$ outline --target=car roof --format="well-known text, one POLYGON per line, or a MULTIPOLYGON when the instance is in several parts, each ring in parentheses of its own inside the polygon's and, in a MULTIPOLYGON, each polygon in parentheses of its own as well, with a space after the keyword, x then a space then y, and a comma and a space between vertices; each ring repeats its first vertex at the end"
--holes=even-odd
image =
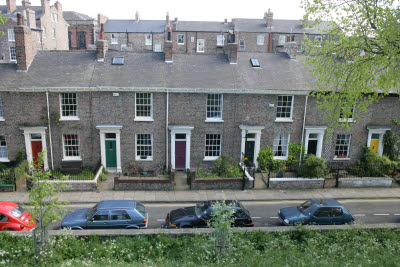
POLYGON ((0 212, 5 213, 10 213, 14 208, 18 206, 18 204, 11 202, 4 201, 0 201, 0 212))
POLYGON ((136 201, 134 200, 107 200, 103 201, 100 201, 97 207, 97 209, 135 209, 136 207, 136 201))
POLYGON ((339 202, 334 199, 330 199, 327 198, 323 199, 311 199, 314 205, 322 207, 327 207, 338 206, 342 206, 339 202))

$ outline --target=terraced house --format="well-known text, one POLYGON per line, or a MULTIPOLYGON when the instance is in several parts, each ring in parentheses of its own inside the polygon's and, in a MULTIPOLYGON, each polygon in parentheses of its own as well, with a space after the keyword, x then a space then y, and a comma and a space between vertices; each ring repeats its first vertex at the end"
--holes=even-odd
MULTIPOLYGON (((308 96, 313 87, 305 87, 315 83, 297 54, 297 42, 290 39, 279 50, 273 45, 264 47, 265 51, 240 51, 241 33, 231 32, 225 22, 219 26, 228 31, 224 35, 222 50, 204 47, 204 53, 193 52, 193 47, 179 48, 180 34, 184 34, 182 47, 191 42, 191 36, 186 36, 202 24, 188 23, 182 28, 167 18, 165 25, 157 24, 159 31, 152 38, 154 46, 160 43, 162 52, 155 53, 153 49, 146 50, 146 37, 144 32, 127 33, 126 40, 133 40, 135 36, 144 41, 142 46, 132 46, 130 51, 121 48, 109 49, 114 44, 109 42, 110 33, 101 31, 96 51, 62 51, 52 52, 31 50, 23 35, 30 35, 31 29, 21 23, 15 27, 18 64, 0 64, 0 141, 0 162, 14 160, 18 149, 26 149, 29 162, 35 161, 39 152, 46 149, 45 168, 52 168, 67 162, 81 162, 85 165, 94 165, 99 159, 110 170, 119 172, 133 162, 140 162, 143 167, 149 170, 158 170, 167 168, 188 169, 211 166, 212 162, 222 154, 228 154, 238 161, 244 156, 256 165, 259 149, 270 145, 276 158, 287 159, 289 142, 304 142, 307 153, 312 153, 329 161, 355 161, 360 157, 362 146, 368 145, 374 148, 377 153, 382 154, 382 138, 384 133, 391 128, 391 120, 400 114, 397 95, 390 95, 371 106, 367 113, 361 113, 359 118, 349 130, 338 127, 330 138, 324 133, 328 125, 314 98, 308 96)), ((141 24, 144 28, 156 26, 154 22, 141 24)), ((105 28, 117 27, 109 21, 105 28)), ((118 34, 118 44, 123 45, 122 37, 118 34)), ((205 24, 211 30, 216 24, 205 24)), ((251 40, 256 34, 252 37, 244 36, 245 40, 251 40)))

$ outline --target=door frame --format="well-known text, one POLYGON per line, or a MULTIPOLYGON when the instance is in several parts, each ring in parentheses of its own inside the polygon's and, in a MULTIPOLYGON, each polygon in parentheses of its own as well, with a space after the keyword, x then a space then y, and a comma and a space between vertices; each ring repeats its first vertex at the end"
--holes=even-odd
POLYGON ((328 128, 324 126, 311 126, 307 127, 306 125, 305 130, 305 143, 304 141, 305 147, 305 155, 307 155, 308 151, 308 147, 309 135, 312 134, 317 134, 318 136, 318 142, 317 146, 316 157, 321 158, 322 156, 322 149, 324 137, 324 131, 328 128))
POLYGON ((367 145, 369 149, 371 142, 372 138, 372 134, 379 134, 379 145, 377 154, 380 156, 384 155, 383 154, 383 137, 387 130, 388 131, 392 129, 389 127, 376 127, 369 126, 371 127, 367 127, 368 131, 368 136, 367 145))
POLYGON ((115 133, 116 135, 116 149, 117 167, 115 168, 109 168, 108 171, 113 172, 120 173, 122 172, 121 161, 120 137, 123 126, 117 125, 99 125, 95 128, 99 130, 100 136, 101 159, 101 163, 105 168, 106 164, 105 142, 106 139, 105 136, 106 133, 115 133))
POLYGON ((254 155, 254 163, 256 168, 258 168, 258 164, 257 160, 260 149, 261 133, 261 131, 266 127, 262 126, 240 125, 239 125, 239 127, 242 131, 241 137, 241 152, 240 157, 242 160, 242 155, 244 155, 245 149, 246 134, 246 130, 247 130, 247 134, 255 134, 255 138, 254 155))
POLYGON ((190 169, 190 152, 191 136, 191 132, 194 128, 194 126, 170 126, 168 127, 171 132, 171 165, 174 170, 175 168, 175 144, 176 140, 175 135, 178 134, 186 134, 186 161, 185 163, 186 169, 190 169))
POLYGON ((48 157, 46 139, 46 133, 47 127, 37 126, 39 127, 27 127, 19 128, 24 131, 25 145, 27 158, 29 165, 33 164, 33 159, 32 148, 31 141, 32 143, 31 134, 39 134, 41 135, 42 147, 42 151, 46 151, 46 155, 44 158, 44 170, 48 170, 49 168, 48 161, 48 157))

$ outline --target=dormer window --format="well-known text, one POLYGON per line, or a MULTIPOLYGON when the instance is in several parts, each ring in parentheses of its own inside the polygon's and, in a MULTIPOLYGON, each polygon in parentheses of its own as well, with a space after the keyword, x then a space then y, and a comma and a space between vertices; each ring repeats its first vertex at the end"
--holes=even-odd
POLYGON ((250 59, 251 64, 253 68, 260 68, 260 65, 258 59, 250 59))
POLYGON ((112 65, 124 65, 124 57, 114 57, 113 60, 112 65))

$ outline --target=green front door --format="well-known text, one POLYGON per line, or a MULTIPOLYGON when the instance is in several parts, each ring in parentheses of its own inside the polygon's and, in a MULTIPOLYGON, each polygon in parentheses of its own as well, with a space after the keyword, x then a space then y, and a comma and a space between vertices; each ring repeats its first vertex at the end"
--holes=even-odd
POLYGON ((117 167, 116 154, 116 141, 114 140, 105 140, 105 144, 106 160, 106 167, 109 168, 113 168, 117 167))

